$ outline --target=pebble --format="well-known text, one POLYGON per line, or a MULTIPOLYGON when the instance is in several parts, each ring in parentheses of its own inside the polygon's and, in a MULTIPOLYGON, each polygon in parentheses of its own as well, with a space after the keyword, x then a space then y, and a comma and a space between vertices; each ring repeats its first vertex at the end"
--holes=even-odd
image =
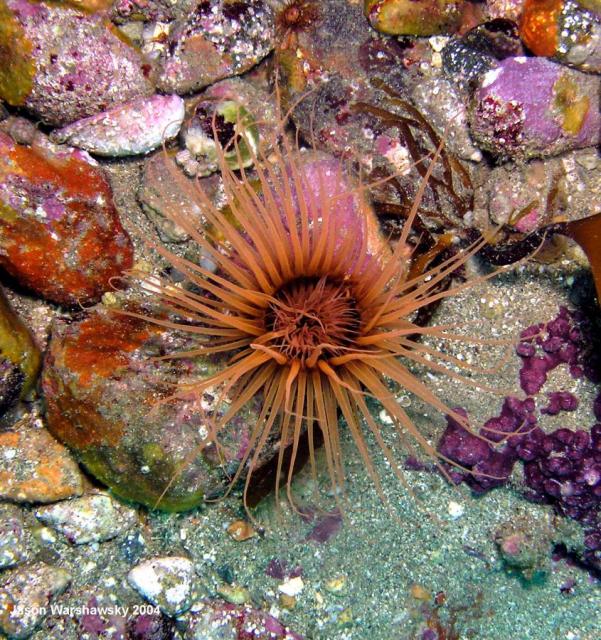
POLYGON ((279 585, 278 586, 278 591, 286 595, 291 596, 296 596, 300 594, 304 588, 304 583, 301 576, 296 576, 289 579, 279 585))
POLYGON ((178 95, 155 95, 151 97, 140 97, 66 126, 51 133, 50 138, 55 142, 68 144, 85 150, 98 156, 119 157, 149 153, 177 135, 184 119, 184 102, 178 95))
POLYGON ((111 28, 100 13, 83 13, 65 3, 30 2, 26 0, 3 0, 0 10, 3 29, 0 33, 0 68, 4 69, 0 81, 0 97, 13 106, 24 106, 36 117, 48 124, 60 126, 106 109, 110 105, 152 93, 152 84, 147 78, 150 68, 137 51, 111 28))
POLYGON ((0 569, 9 568, 27 561, 30 557, 29 538, 22 515, 21 509, 14 505, 8 504, 0 504, 0 569))
POLYGON ((160 608, 166 615, 175 616, 188 610, 192 604, 194 576, 195 576, 194 565, 188 558, 172 556, 170 557, 157 557, 144 561, 133 568, 128 574, 127 579, 131 586, 135 589, 146 599, 160 608))
POLYGON ((35 515, 43 523, 50 526, 64 535, 69 542, 76 545, 109 540, 130 529, 134 526, 137 520, 136 511, 118 503, 108 495, 94 494, 62 502, 37 509, 35 515))
POLYGON ((41 623, 48 613, 48 606, 54 597, 64 591, 71 581, 71 576, 66 570, 40 562, 32 565, 26 565, 10 570, 3 574, 0 584, 0 630, 11 638, 20 639, 29 637, 41 623))
POLYGON ((78 466, 72 458, 66 448, 57 442, 43 425, 41 419, 29 414, 15 424, 11 430, 0 433, 0 498, 17 502, 50 503, 79 495, 83 492, 83 477, 78 466))
POLYGON ((416 84, 412 92, 413 101, 417 107, 437 131, 440 136, 445 136, 446 145, 451 152, 463 159, 477 162, 482 159, 482 153, 474 144, 469 135, 467 106, 454 86, 452 82, 442 77, 428 79, 416 84))
POLYGON ((251 538, 256 536, 256 532, 252 526, 248 522, 244 520, 238 520, 231 523, 227 528, 227 533, 236 541, 243 541, 251 538))

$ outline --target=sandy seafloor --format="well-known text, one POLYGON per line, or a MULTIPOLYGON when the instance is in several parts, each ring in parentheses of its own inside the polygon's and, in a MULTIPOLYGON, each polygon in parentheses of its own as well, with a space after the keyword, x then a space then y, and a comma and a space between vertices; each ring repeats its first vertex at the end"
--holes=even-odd
MULTIPOLYGON (((199 595, 239 594, 242 587, 248 601, 268 610, 306 638, 330 640, 421 640, 423 631, 439 619, 445 640, 597 640, 601 637, 601 588, 585 571, 562 560, 552 562, 549 544, 540 567, 530 580, 502 562, 493 535, 519 518, 535 531, 553 521, 553 508, 527 502, 509 485, 476 498, 466 486, 451 487, 437 473, 405 471, 406 481, 416 496, 412 498, 393 475, 373 442, 369 442, 376 468, 381 475, 389 507, 381 501, 352 442, 343 428, 342 446, 348 473, 342 529, 324 544, 305 540, 312 527, 284 506, 275 511, 273 496, 263 499, 254 514, 265 526, 265 533, 242 542, 233 541, 224 529, 233 521, 244 516, 240 494, 185 514, 148 513, 142 509, 141 523, 129 536, 98 544, 75 546, 57 540, 48 552, 53 561, 72 571, 73 584, 55 603, 75 607, 83 605, 82 594, 99 594, 117 604, 142 603, 140 598, 127 583, 126 574, 139 559, 161 555, 185 555, 194 560, 202 587, 199 595), (266 566, 275 558, 301 570, 303 587, 292 610, 281 607, 278 588, 282 581, 265 575, 266 566), (442 604, 434 606, 435 593, 442 604)), ((585 272, 572 261, 564 261, 552 268, 531 264, 451 299, 440 306, 436 320, 474 335, 516 337, 521 327, 555 318, 560 304, 568 304, 573 284, 585 272)), ((519 358, 515 354, 492 380, 500 394, 474 390, 463 384, 429 376, 428 383, 452 406, 464 406, 475 424, 497 414, 506 392, 522 395, 518 383, 519 358)), ((551 373, 547 388, 572 390, 581 400, 579 410, 548 419, 547 427, 591 425, 592 416, 590 408, 595 390, 591 383, 574 381, 561 367, 551 373)), ((408 410, 419 429, 435 441, 445 427, 444 417, 410 400, 408 410)), ((504 351, 500 348, 459 345, 450 351, 475 363, 492 364, 504 351)), ((560 525, 566 544, 582 545, 582 530, 578 524, 564 519, 560 525)), ((307 468, 295 478, 294 493, 310 501, 312 480, 307 468)), ((407 456, 384 423, 383 432, 401 462, 407 456)), ((53 635, 45 625, 33 637, 38 640, 71 636, 53 635)), ((319 481, 327 491, 328 479, 322 454, 319 481)))

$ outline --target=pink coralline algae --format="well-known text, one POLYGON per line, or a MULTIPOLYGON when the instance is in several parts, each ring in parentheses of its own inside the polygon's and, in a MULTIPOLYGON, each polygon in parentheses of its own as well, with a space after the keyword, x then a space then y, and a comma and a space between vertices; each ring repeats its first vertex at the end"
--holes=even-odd
POLYGON ((499 62, 497 66, 483 75, 479 86, 474 95, 471 113, 471 125, 472 133, 480 147, 503 159, 553 156, 569 150, 594 146, 600 142, 601 118, 598 107, 600 86, 599 79, 567 68, 543 58, 510 57, 499 62))
MULTIPOLYGON (((601 392, 594 401, 592 408, 595 423, 590 430, 559 428, 548 434, 538 424, 537 413, 554 416, 577 409, 579 399, 569 391, 561 390, 539 395, 550 371, 563 364, 568 366, 573 378, 585 377, 593 383, 599 383, 601 371, 599 355, 593 347, 593 329, 583 315, 562 307, 557 317, 549 323, 533 325, 522 332, 516 351, 524 362, 520 372, 520 384, 528 398, 506 397, 499 415, 488 420, 479 431, 480 437, 468 432, 452 417, 447 417, 448 425, 437 447, 441 453, 469 471, 448 470, 455 482, 465 481, 475 492, 481 493, 506 482, 516 462, 523 462, 525 496, 534 501, 552 504, 560 514, 579 521, 585 528, 586 559, 596 566, 601 566, 601 392)), ((455 410, 466 416, 464 410, 455 410)))
POLYGON ((113 107, 107 111, 85 118, 53 132, 49 137, 55 142, 66 143, 97 155, 117 157, 149 153, 158 147, 165 141, 177 136, 184 117, 184 102, 178 95, 154 95, 150 97, 140 97, 113 107))

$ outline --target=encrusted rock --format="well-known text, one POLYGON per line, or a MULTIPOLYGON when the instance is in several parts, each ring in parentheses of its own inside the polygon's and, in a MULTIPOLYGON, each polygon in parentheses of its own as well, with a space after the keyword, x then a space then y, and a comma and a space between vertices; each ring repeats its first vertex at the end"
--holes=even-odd
MULTIPOLYGON (((182 242, 190 238, 187 232, 179 226, 170 218, 169 213, 175 206, 187 219, 202 223, 201 211, 194 197, 195 183, 183 174, 179 175, 174 179, 174 171, 179 171, 173 164, 171 159, 159 151, 145 162, 141 186, 138 196, 144 211, 155 226, 163 242, 182 242)), ((217 202, 220 191, 221 178, 216 175, 198 179, 201 187, 211 200, 217 202)))
POLYGON ((30 2, 26 0, 0 0, 0 97, 13 106, 24 106, 44 122, 54 125, 62 125, 103 110, 110 105, 152 93, 152 85, 146 77, 150 69, 136 50, 99 14, 83 13, 63 3, 30 2))
POLYGON ((43 563, 37 563, 33 565, 24 565, 3 574, 0 586, 0 630, 11 638, 19 639, 29 637, 41 623, 49 611, 48 606, 54 597, 64 591, 71 581, 71 577, 66 570, 43 563))
POLYGON ((151 97, 139 97, 129 102, 117 105, 109 110, 78 121, 53 132, 50 137, 54 142, 66 143, 97 155, 116 157, 148 153, 158 147, 165 141, 175 137, 178 133, 184 117, 184 104, 182 99, 175 95, 155 95, 151 97))
POLYGON ((442 33, 451 33, 455 31, 460 23, 463 0, 364 0, 364 7, 365 13, 371 24, 375 29, 383 33, 395 35, 403 35, 424 36, 442 33))
POLYGON ((599 143, 601 132, 601 116, 599 112, 600 78, 585 75, 542 58, 513 57, 500 61, 499 66, 485 74, 474 96, 471 117, 472 132, 479 145, 502 159, 515 158, 550 156, 569 150, 594 146, 599 143))
POLYGON ((194 587, 194 565, 188 558, 173 556, 171 557, 158 557, 150 559, 139 564, 130 571, 127 577, 130 584, 146 599, 156 605, 167 615, 174 616, 188 610, 192 602, 194 587))
MULTIPOLYGON (((203 500, 204 495, 220 489, 227 480, 224 471, 230 473, 236 469, 246 447, 258 406, 254 401, 221 433, 219 451, 209 433, 209 421, 221 416, 231 401, 228 397, 218 407, 219 389, 198 399, 193 393, 164 402, 156 401, 170 396, 195 380, 202 379, 218 370, 221 364, 207 358, 154 360, 153 356, 190 350, 196 347, 193 339, 144 321, 98 309, 79 322, 57 324, 54 329, 42 381, 46 400, 49 429, 62 441, 68 445, 93 474, 120 496, 157 508, 180 511, 191 508, 203 500)), ((258 464, 263 464, 274 452, 276 444, 275 436, 264 448, 258 464)))
POLYGON ((520 17, 520 37, 535 55, 553 57, 561 62, 590 73, 601 73, 601 7, 596 0, 587 1, 565 0, 525 0, 523 10, 520 17))
POLYGON ((83 492, 83 478, 77 465, 70 456, 67 450, 53 438, 44 426, 41 419, 30 416, 25 417, 10 430, 0 433, 0 498, 18 502, 49 503, 79 495, 83 492))
POLYGON ((248 82, 237 78, 231 78, 212 85, 195 103, 191 114, 182 128, 181 139, 185 149, 176 154, 176 160, 189 175, 207 175, 218 170, 216 144, 221 145, 227 165, 233 169, 247 168, 252 165, 260 145, 262 157, 268 157, 271 146, 277 139, 277 130, 278 122, 272 96, 248 82))
POLYGON ((6 504, 0 504, 0 569, 8 568, 27 561, 30 557, 30 552, 28 536, 25 523, 22 517, 21 509, 14 505, 6 504))
POLYGON ((133 248, 129 237, 121 225, 112 200, 112 191, 104 174, 95 161, 84 152, 52 145, 40 134, 31 146, 18 145, 6 134, 0 133, 0 265, 21 284, 43 297, 59 304, 74 305, 98 301, 102 293, 110 288, 110 281, 132 265, 133 248))
POLYGON ((268 54, 273 45, 273 16, 267 2, 263 0, 200 0, 186 18, 175 24, 169 36, 168 45, 160 59, 158 85, 163 91, 181 93, 192 92, 226 77, 240 74, 248 70, 268 54))
POLYGON ((111 539, 131 528, 136 523, 136 512, 132 509, 119 504, 108 495, 97 494, 84 496, 37 509, 35 515, 41 521, 62 533, 72 544, 83 544, 93 542, 100 542, 111 539))

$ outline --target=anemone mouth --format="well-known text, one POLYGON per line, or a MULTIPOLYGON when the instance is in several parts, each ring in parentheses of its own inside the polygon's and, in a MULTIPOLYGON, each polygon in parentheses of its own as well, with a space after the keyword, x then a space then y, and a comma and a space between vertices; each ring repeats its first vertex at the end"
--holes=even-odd
POLYGON ((271 342, 270 347, 277 351, 289 361, 298 361, 302 368, 310 369, 316 366, 319 360, 333 357, 341 354, 353 346, 361 330, 362 324, 361 313, 350 283, 324 276, 295 278, 282 286, 275 292, 265 314, 264 325, 271 342))

